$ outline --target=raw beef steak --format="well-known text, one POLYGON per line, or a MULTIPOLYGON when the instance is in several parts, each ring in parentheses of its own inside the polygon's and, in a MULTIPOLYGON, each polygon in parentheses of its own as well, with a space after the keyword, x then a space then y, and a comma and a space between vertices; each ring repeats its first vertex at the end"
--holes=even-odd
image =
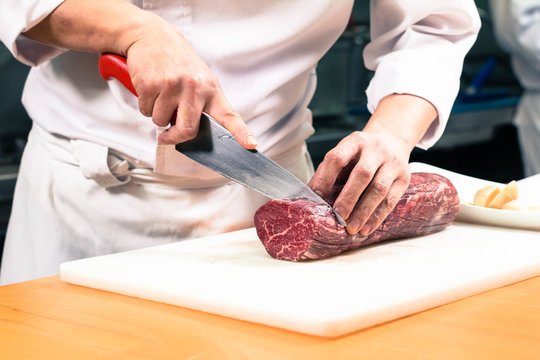
POLYGON ((368 236, 352 235, 348 234, 343 226, 338 223, 330 207, 301 198, 268 201, 256 211, 254 220, 258 236, 269 254, 273 257, 281 260, 298 261, 327 258, 348 250, 354 249, 381 241, 413 237, 438 232, 446 228, 456 218, 459 207, 459 198, 456 190, 451 182, 441 175, 429 173, 412 173, 409 187, 394 209, 376 231, 368 236))

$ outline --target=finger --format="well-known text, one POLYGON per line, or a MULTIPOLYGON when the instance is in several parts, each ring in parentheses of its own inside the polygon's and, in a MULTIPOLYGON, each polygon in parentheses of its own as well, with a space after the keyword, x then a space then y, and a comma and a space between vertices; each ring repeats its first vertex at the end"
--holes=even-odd
POLYGON ((140 112, 145 116, 151 117, 154 109, 154 104, 160 93, 159 88, 155 83, 151 83, 144 80, 138 82, 132 81, 135 87, 138 95, 138 104, 140 112))
MULTIPOLYGON (((184 103, 192 103, 196 101, 193 92, 189 89, 171 88, 164 87, 155 100, 153 107, 152 120, 157 126, 165 127, 170 123, 175 111, 179 106, 180 100, 184 103)), ((177 118, 178 120, 178 113, 177 118)))
MULTIPOLYGON (((345 138, 334 148, 327 152, 323 160, 319 165, 314 175, 308 184, 312 189, 322 197, 326 199, 331 193, 337 178, 341 174, 343 169, 347 168, 351 162, 355 162, 357 157, 358 149, 358 145, 354 144, 346 138, 345 138)), ((337 209, 335 209, 342 217, 344 215, 337 209)))
POLYGON ((154 110, 154 103, 155 103, 158 96, 159 96, 159 92, 157 92, 153 94, 149 93, 146 95, 139 96, 137 99, 138 99, 139 106, 139 110, 143 115, 147 117, 151 117, 154 110))
MULTIPOLYGON (((153 69, 143 72, 139 71, 135 71, 131 79, 137 93, 137 99, 139 106, 139 110, 144 116, 151 117, 154 110, 154 104, 160 92, 161 88, 155 78, 153 69)), ((131 58, 128 58, 128 68, 131 64, 131 58)))
MULTIPOLYGON (((384 157, 381 151, 378 150, 376 146, 372 145, 372 141, 361 133, 353 133, 349 140, 358 147, 355 151, 356 157, 351 170, 346 173, 340 174, 340 177, 346 175, 345 184, 338 195, 334 204, 334 208, 344 219, 348 220, 353 210, 367 187, 384 161, 384 157)), ((343 182, 344 179, 337 179, 343 182)))
POLYGON ((376 229, 386 217, 390 211, 388 208, 393 208, 397 202, 396 194, 400 191, 400 182, 396 182, 397 172, 390 166, 384 166, 379 169, 365 190, 350 216, 347 225, 347 231, 352 234, 360 233, 362 235, 367 235, 376 229))
POLYGON ((337 198, 334 204, 334 208, 339 210, 340 215, 344 216, 345 219, 348 219, 355 208, 361 197, 373 180, 378 170, 382 163, 382 158, 373 154, 368 149, 364 149, 360 155, 359 160, 350 172, 349 176, 346 183, 337 198))
POLYGON ((255 137, 241 117, 232 107, 220 89, 211 99, 206 106, 204 111, 211 116, 218 122, 231 132, 241 146, 248 149, 254 149, 258 146, 255 137))
POLYGON ((387 195, 375 210, 360 231, 360 234, 366 236, 376 230, 388 216, 395 207, 407 188, 408 182, 398 179, 396 179, 389 190, 387 195))
POLYGON ((201 115, 203 107, 203 103, 201 99, 190 97, 193 100, 186 102, 181 102, 177 110, 176 119, 171 127, 158 136, 158 142, 162 144, 176 144, 187 141, 194 138, 198 134, 201 115))

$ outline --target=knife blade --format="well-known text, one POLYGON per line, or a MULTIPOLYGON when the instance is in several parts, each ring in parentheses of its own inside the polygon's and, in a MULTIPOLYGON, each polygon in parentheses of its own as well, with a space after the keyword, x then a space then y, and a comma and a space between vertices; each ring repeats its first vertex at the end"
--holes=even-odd
MULTIPOLYGON (((196 137, 190 140, 176 145, 177 150, 192 159, 218 173, 262 194, 272 199, 282 199, 300 197, 305 198, 314 202, 328 205, 323 199, 304 183, 284 168, 257 150, 249 150, 241 146, 236 140, 232 134, 208 114, 202 113, 199 130, 196 137)), ((345 221, 333 210, 339 223, 345 226, 345 221)))
MULTIPOLYGON (((331 208, 340 224, 346 226, 345 222, 329 204, 304 183, 278 164, 257 150, 249 150, 241 146, 230 132, 208 114, 202 112, 198 133, 196 137, 188 141, 175 145, 176 150, 202 165, 271 199, 285 199, 299 197, 305 198, 316 203, 325 204, 331 208)), ((126 58, 115 54, 102 54, 99 61, 99 69, 102 76, 106 81, 114 77, 136 96, 138 96, 131 82, 127 68, 126 58)))

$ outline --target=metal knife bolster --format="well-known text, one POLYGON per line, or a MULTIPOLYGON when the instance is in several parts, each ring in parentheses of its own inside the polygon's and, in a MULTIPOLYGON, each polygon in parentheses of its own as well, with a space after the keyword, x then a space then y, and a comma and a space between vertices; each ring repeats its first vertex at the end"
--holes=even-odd
MULTIPOLYGON (((328 205, 324 200, 305 184, 292 174, 269 158, 256 150, 247 150, 239 144, 231 133, 210 116, 202 113, 198 135, 193 139, 176 145, 176 150, 216 172, 264 195, 272 199, 281 199, 302 197, 314 202, 328 205)), ((345 222, 332 208, 340 225, 346 226, 345 222)))

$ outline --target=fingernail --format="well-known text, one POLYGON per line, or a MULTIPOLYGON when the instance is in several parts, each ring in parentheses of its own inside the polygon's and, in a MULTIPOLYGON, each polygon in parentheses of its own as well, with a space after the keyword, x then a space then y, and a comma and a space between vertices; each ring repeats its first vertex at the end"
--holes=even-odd
POLYGON ((349 233, 354 234, 358 233, 358 231, 360 224, 358 220, 354 219, 347 223, 347 231, 348 229, 349 233))
POLYGON ((362 228, 360 232, 360 234, 366 236, 370 234, 371 229, 370 225, 366 224, 362 227, 362 228))
POLYGON ((254 136, 252 135, 248 135, 246 138, 246 143, 251 146, 257 146, 257 143, 254 136))
MULTIPOLYGON (((324 197, 324 195, 322 191, 318 190, 314 190, 315 193, 322 198, 324 197)), ((337 209, 335 209, 337 213, 338 212, 339 213, 337 210, 337 209)))

